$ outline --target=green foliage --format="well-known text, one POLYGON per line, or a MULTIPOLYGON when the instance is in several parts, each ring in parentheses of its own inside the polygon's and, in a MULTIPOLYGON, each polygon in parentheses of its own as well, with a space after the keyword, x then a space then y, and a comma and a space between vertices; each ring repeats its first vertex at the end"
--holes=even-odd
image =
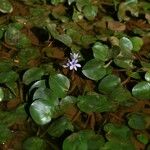
POLYGON ((142 81, 138 83, 133 87, 132 92, 133 96, 137 97, 139 99, 149 99, 150 97, 150 83, 146 81, 142 81))
POLYGON ((110 52, 108 46, 103 44, 99 42, 96 42, 93 46, 92 48, 94 57, 97 59, 104 61, 107 61, 109 58, 110 52))
POLYGON ((87 78, 97 81, 104 77, 105 76, 107 72, 106 73, 106 68, 104 67, 104 63, 101 61, 97 59, 93 59, 89 61, 83 66, 82 71, 82 72, 87 78))
POLYGON ((44 73, 43 69, 35 67, 33 68, 32 68, 26 71, 23 76, 23 82, 27 85, 36 80, 42 79, 41 78, 44 74, 44 73))
POLYGON ((30 137, 24 141, 23 146, 23 150, 46 150, 46 142, 42 139, 38 137, 30 137))
POLYGON ((68 130, 73 131, 74 130, 74 126, 72 125, 71 121, 64 117, 62 117, 56 120, 51 124, 50 125, 48 129, 48 133, 52 136, 55 137, 59 137, 63 134, 65 130, 68 130))
POLYGON ((36 150, 40 149, 44 150, 49 149, 78 150, 135 150, 137 147, 136 143, 141 143, 142 149, 150 149, 148 131, 150 127, 149 107, 150 91, 150 63, 149 43, 150 5, 148 1, 128 0, 109 0, 105 1, 95 0, 20 0, 16 1, 4 0, 0 0, 0 121, 0 149, 13 149, 36 150))
POLYGON ((43 99, 40 99, 35 101, 31 104, 30 108, 30 112, 31 116, 36 123, 40 125, 42 125, 46 124, 50 122, 53 116, 54 106, 51 105, 51 103, 43 99))
POLYGON ((82 130, 84 131, 80 131, 76 133, 74 133, 69 136, 64 140, 63 145, 63 150, 71 150, 69 149, 78 150, 83 150, 88 149, 97 150, 104 145, 104 140, 102 136, 96 134, 91 130, 82 130))
POLYGON ((0 144, 3 144, 4 143, 11 138, 12 134, 11 136, 11 131, 7 128, 5 124, 0 123, 0 133, 1 131, 0 138, 0 144))
POLYGON ((108 75, 104 78, 103 78, 99 84, 98 88, 100 92, 101 91, 107 93, 108 93, 112 92, 115 88, 121 84, 121 79, 118 77, 114 75, 108 75))
POLYGON ((50 76, 49 80, 50 88, 57 96, 57 97, 61 98, 65 96, 66 96, 67 92, 68 91, 70 86, 70 82, 68 78, 65 76, 61 74, 55 74, 57 75, 50 76))
POLYGON ((130 127, 134 129, 138 129, 141 130, 146 128, 146 122, 144 116, 140 114, 133 114, 135 113, 131 114, 128 118, 128 123, 130 127))
POLYGON ((79 96, 78 99, 79 102, 77 104, 81 111, 88 113, 91 112, 104 112, 111 111, 112 107, 110 102, 109 102, 105 96, 101 95, 86 95, 84 96, 79 96))
POLYGON ((0 6, 0 12, 5 13, 11 13, 13 11, 13 7, 11 3, 7 0, 0 0, 1 5, 0 6))

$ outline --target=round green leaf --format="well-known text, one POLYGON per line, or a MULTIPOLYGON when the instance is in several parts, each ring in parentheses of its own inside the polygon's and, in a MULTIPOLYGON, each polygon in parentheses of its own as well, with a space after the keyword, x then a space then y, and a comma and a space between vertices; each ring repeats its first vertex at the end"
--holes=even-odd
POLYGON ((40 125, 42 125, 46 124, 50 122, 53 115, 53 110, 54 110, 52 105, 47 101, 42 99, 38 100, 37 100, 32 103, 30 107, 30 112, 31 116, 36 123, 40 125))
POLYGON ((4 93, 2 88, 0 88, 0 103, 2 101, 4 97, 4 93))
POLYGON ((38 137, 30 137, 24 141, 23 146, 23 150, 46 150, 46 142, 42 139, 38 137))
POLYGON ((13 8, 11 4, 8 0, 0 0, 0 12, 5 13, 11 13, 13 10, 13 8))
POLYGON ((82 111, 87 113, 92 112, 105 112, 110 111, 112 107, 110 102, 108 102, 107 98, 105 96, 101 95, 86 95, 84 96, 80 96, 78 97, 78 101, 77 105, 80 109, 82 111))
POLYGON ((96 16, 98 12, 98 10, 97 6, 94 6, 90 4, 88 5, 87 5, 83 8, 83 12, 85 17, 86 18, 91 21, 94 20, 94 19, 96 16))
POLYGON ((139 99, 150 99, 150 83, 145 81, 143 81, 138 83, 133 87, 132 92, 133 96, 137 97, 139 99))
POLYGON ((128 118, 128 124, 131 128, 136 129, 142 130, 146 128, 146 122, 143 115, 139 114, 131 114, 128 118))
POLYGON ((89 150, 87 149, 92 150, 98 150, 101 146, 102 148, 104 144, 104 140, 102 136, 98 135, 97 135, 91 130, 82 130, 84 131, 80 131, 76 133, 74 133, 69 136, 64 140, 63 145, 63 150, 89 150))
POLYGON ((65 130, 68 130, 73 131, 74 128, 71 122, 71 121, 64 117, 62 117, 56 120, 49 126, 48 131, 49 134, 54 137, 59 137, 63 134, 65 130))
POLYGON ((104 63, 99 60, 95 59, 91 59, 93 60, 88 61, 84 66, 82 69, 82 72, 87 78, 98 81, 99 80, 105 76, 106 74, 106 68, 104 68, 104 63))
POLYGON ((101 82, 100 82, 98 87, 99 91, 102 91, 108 93, 112 92, 117 86, 121 84, 121 79, 115 75, 110 75, 106 76, 105 78, 103 78, 101 82))
POLYGON ((10 70, 12 71, 5 72, 1 72, 0 75, 0 83, 14 82, 15 81, 18 79, 18 74, 14 71, 10 70))
POLYGON ((129 41, 131 40, 125 37, 122 37, 119 42, 119 44, 124 54, 125 53, 130 53, 133 48, 133 45, 131 41, 129 41))
POLYGON ((99 42, 96 42, 92 48, 94 57, 97 59, 104 61, 108 60, 109 58, 110 53, 109 52, 108 46, 103 44, 99 42))
POLYGON ((143 42, 142 38, 138 37, 133 37, 132 36, 131 41, 133 45, 133 49, 132 50, 136 52, 138 52, 141 48, 143 44, 143 42))
POLYGON ((150 72, 146 72, 145 75, 145 80, 149 82, 150 82, 150 72))
POLYGON ((70 83, 69 79, 65 76, 61 74, 55 74, 57 75, 50 76, 49 82, 51 90, 57 95, 57 97, 61 98, 64 97, 69 89, 70 85, 70 83))
POLYGON ((25 72, 23 76, 23 80, 24 84, 28 85, 29 84, 34 81, 41 79, 41 78, 44 74, 44 73, 43 69, 35 67, 34 67, 30 69, 25 72))

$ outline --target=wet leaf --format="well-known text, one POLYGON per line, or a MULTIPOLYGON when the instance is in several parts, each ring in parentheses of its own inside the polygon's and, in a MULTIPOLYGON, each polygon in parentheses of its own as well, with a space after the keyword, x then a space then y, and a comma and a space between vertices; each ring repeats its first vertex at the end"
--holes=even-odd
POLYGON ((128 116, 128 124, 131 128, 136 129, 142 130, 146 128, 146 123, 143 115, 139 114, 136 114, 134 113, 128 116))
POLYGON ((74 129, 73 125, 72 125, 71 121, 64 117, 62 117, 56 120, 51 124, 50 125, 48 129, 48 133, 52 136, 55 137, 59 137, 66 131, 64 130, 68 130, 73 131, 74 129))
POLYGON ((87 95, 83 96, 79 96, 78 98, 78 101, 77 105, 80 109, 82 111, 87 113, 92 112, 106 112, 111 110, 112 108, 111 104, 107 99, 105 96, 101 95, 87 95))
POLYGON ((46 146, 47 146, 46 142, 41 138, 37 137, 30 137, 26 139, 23 144, 23 150, 46 150, 46 146))
POLYGON ((100 82, 98 87, 99 91, 104 91, 102 92, 108 93, 112 92, 115 88, 121 84, 121 79, 115 75, 109 75, 107 76, 100 81, 102 82, 100 82))
POLYGON ((89 61, 83 66, 82 71, 82 72, 87 78, 98 81, 99 80, 105 76, 106 74, 106 68, 104 68, 104 63, 99 60, 95 59, 93 59, 89 61))
POLYGON ((139 99, 150 99, 150 83, 145 81, 142 81, 138 83, 133 87, 132 92, 133 96, 134 96, 139 99))
POLYGON ((30 113, 33 120, 39 125, 44 125, 50 122, 53 116, 54 105, 53 107, 48 101, 41 99, 40 99, 35 101, 31 104, 30 109, 30 113))
POLYGON ((107 61, 109 59, 110 53, 110 52, 107 45, 105 45, 99 42, 96 42, 93 46, 92 48, 94 57, 97 59, 104 61, 107 61))
POLYGON ((76 5, 79 11, 81 11, 84 6, 92 4, 91 3, 90 4, 91 0, 77 0, 76 3, 76 5))
POLYGON ((35 67, 34 67, 30 69, 29 69, 24 73, 23 78, 23 83, 27 85, 34 81, 41 79, 41 78, 44 74, 44 73, 43 69, 35 67))
POLYGON ((78 150, 84 150, 89 149, 96 150, 100 148, 101 146, 102 148, 104 144, 104 140, 103 137, 97 134, 96 134, 91 130, 84 130, 82 131, 82 130, 80 131, 72 134, 65 139, 63 143, 63 150, 71 150, 69 149, 78 150))
POLYGON ((64 97, 67 93, 67 91, 68 91, 70 86, 70 82, 68 78, 65 76, 61 74, 55 74, 57 75, 50 76, 49 80, 50 88, 56 95, 60 98, 64 97))

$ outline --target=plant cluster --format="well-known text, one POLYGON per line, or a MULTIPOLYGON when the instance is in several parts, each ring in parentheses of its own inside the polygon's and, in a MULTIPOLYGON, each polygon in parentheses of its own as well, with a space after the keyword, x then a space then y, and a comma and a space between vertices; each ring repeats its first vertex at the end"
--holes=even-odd
POLYGON ((57 150, 61 149, 67 150, 150 150, 150 54, 149 50, 150 40, 150 2, 145 0, 41 0, 0 0, 0 121, 0 149, 31 150, 44 150, 48 149, 57 150))

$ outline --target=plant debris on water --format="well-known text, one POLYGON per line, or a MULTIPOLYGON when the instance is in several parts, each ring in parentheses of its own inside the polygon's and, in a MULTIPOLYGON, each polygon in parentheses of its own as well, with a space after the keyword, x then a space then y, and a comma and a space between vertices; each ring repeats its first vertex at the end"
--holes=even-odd
POLYGON ((0 149, 3 150, 150 150, 150 0, 0 0, 0 121, 0 149))

